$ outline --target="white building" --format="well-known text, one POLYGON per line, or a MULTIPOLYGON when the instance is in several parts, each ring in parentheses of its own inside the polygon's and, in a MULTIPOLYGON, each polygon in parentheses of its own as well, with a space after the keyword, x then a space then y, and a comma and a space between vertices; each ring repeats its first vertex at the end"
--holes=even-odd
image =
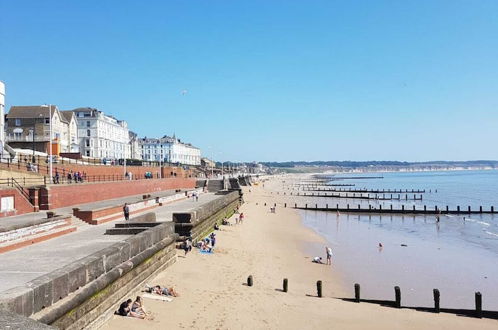
POLYGON ((0 153, 3 152, 3 147, 5 144, 5 124, 4 120, 5 116, 5 87, 4 83, 0 80, 0 153))
POLYGON ((120 120, 105 114, 101 111, 91 108, 79 108, 71 111, 75 112, 78 129, 78 133, 79 145, 82 155, 96 158, 117 159, 130 158, 129 130, 126 121, 120 120))
POLYGON ((131 131, 129 131, 129 135, 130 153, 130 157, 128 158, 134 159, 141 160, 142 156, 140 146, 138 141, 139 139, 137 134, 131 131))
POLYGON ((142 158, 143 160, 154 161, 161 161, 167 163, 177 163, 185 165, 194 165, 196 166, 201 165, 201 153, 200 149, 195 147, 190 144, 184 143, 174 137, 165 136, 159 139, 155 138, 140 138, 138 141, 140 146, 142 158))

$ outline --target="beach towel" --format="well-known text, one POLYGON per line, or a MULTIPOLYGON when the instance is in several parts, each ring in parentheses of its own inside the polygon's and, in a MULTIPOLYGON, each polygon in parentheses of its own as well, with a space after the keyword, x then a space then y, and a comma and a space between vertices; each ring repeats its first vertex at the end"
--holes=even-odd
POLYGON ((199 249, 200 253, 205 254, 212 254, 214 253, 213 249, 210 251, 199 249))
POLYGON ((142 294, 142 297, 150 299, 158 300, 166 302, 170 302, 174 300, 173 299, 166 296, 154 294, 149 293, 146 293, 142 294))

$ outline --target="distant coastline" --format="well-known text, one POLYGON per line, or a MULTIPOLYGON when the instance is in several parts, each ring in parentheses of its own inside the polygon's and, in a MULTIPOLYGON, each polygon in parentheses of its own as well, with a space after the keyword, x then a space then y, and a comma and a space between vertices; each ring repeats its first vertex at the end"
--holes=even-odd
POLYGON ((277 171, 289 173, 356 173, 379 172, 422 172, 445 171, 491 170, 498 170, 498 161, 492 160, 480 160, 478 161, 443 161, 421 162, 376 161, 363 161, 359 162, 347 161, 327 161, 305 162, 267 162, 263 164, 277 171))

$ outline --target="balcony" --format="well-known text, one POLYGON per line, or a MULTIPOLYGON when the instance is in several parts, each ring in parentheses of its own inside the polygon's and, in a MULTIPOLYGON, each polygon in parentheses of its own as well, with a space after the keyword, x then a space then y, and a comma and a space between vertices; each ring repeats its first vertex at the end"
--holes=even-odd
MULTIPOLYGON (((6 137, 6 141, 9 142, 33 142, 33 137, 28 135, 26 136, 21 136, 7 135, 6 137)), ((46 137, 42 136, 35 136, 34 141, 35 142, 47 142, 49 141, 49 137, 47 135, 46 137)))

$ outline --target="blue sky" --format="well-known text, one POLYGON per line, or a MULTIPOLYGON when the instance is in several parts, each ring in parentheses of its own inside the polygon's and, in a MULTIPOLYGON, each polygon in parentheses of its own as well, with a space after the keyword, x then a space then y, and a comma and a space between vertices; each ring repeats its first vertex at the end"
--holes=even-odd
POLYGON ((498 136, 498 1, 417 0, 411 1, 323 1, 263 0, 259 1, 211 0, 145 1, 44 1, 0 0, 0 79, 7 84, 7 106, 52 103, 65 110, 88 105, 128 121, 129 127, 140 135, 149 137, 173 134, 202 148, 205 154, 221 160, 245 161, 260 160, 451 160, 498 159, 495 146, 498 136))

